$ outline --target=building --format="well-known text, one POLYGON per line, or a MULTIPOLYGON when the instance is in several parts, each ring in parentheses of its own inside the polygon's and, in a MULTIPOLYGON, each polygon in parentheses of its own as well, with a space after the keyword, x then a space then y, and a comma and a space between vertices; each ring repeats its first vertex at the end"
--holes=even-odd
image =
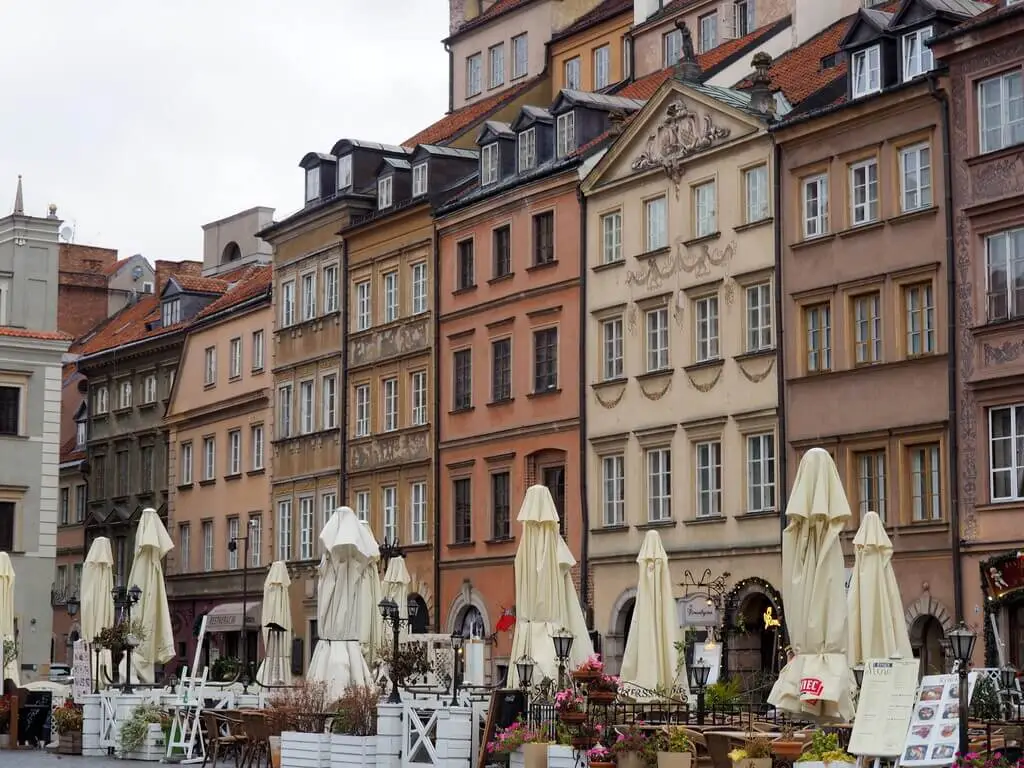
POLYGON ((243 266, 269 264, 272 260, 272 248, 268 243, 257 236, 257 232, 273 223, 274 208, 257 206, 231 215, 203 226, 204 244, 203 275, 213 278, 227 272, 232 272, 243 266))
POLYGON ((52 204, 46 217, 27 215, 24 208, 22 182, 19 176, 12 214, 0 218, 0 419, 0 449, 4 458, 0 465, 0 550, 10 554, 17 581, 14 610, 16 639, 19 645, 22 683, 46 676, 51 655, 52 619, 50 595, 56 553, 59 516, 58 479, 60 455, 60 403, 62 358, 72 339, 58 329, 59 248, 58 232, 61 222, 52 204))
POLYGON ((1018 514, 1024 509, 1024 459, 1019 448, 1024 420, 1024 344, 1021 340, 1024 312, 1021 293, 1024 241, 1024 127, 1018 105, 1024 69, 1024 6, 1001 0, 991 9, 947 32, 936 30, 931 51, 947 66, 952 194, 950 237, 952 252, 942 252, 955 267, 956 367, 955 375, 958 429, 955 435, 956 460, 949 475, 959 481, 951 486, 958 515, 962 573, 954 573, 954 587, 961 590, 962 617, 985 638, 976 651, 977 662, 1024 665, 1024 584, 1018 514))
POLYGON ((631 59, 628 34, 633 20, 633 0, 605 0, 600 4, 554 35, 548 44, 548 54, 554 93, 565 89, 587 91, 604 91, 629 78, 631 59))
POLYGON ((60 248, 58 328, 76 338, 82 337, 143 293, 152 293, 154 289, 154 270, 147 260, 138 254, 118 262, 116 250, 98 247, 62 242, 60 248))
MULTIPOLYGON (((377 532, 381 541, 401 546, 412 580, 409 593, 419 601, 415 629, 422 632, 432 625, 438 610, 435 598, 436 503, 434 462, 436 439, 435 359, 436 336, 433 209, 461 188, 476 173, 478 158, 475 151, 422 144, 406 158, 384 157, 375 171, 376 207, 355 218, 342 230, 347 266, 348 305, 346 389, 341 396, 349 403, 347 480, 349 505, 377 532)), ((359 152, 358 146, 338 149, 340 161, 359 152)))
POLYGON ((945 633, 954 627, 954 585, 948 577, 951 536, 951 413, 955 412, 949 390, 950 358, 947 239, 948 204, 945 165, 944 102, 934 96, 933 60, 922 40, 947 30, 977 10, 965 2, 956 13, 942 0, 903 0, 895 11, 861 10, 851 21, 838 49, 849 65, 834 81, 840 97, 829 108, 809 117, 796 116, 772 131, 780 151, 781 289, 785 356, 781 366, 785 399, 786 481, 792 483, 801 454, 811 447, 823 447, 833 455, 854 511, 845 539, 849 567, 853 565, 852 537, 865 511, 877 511, 887 528, 894 546, 893 567, 902 593, 912 645, 921 658, 923 674, 943 673, 947 664, 941 645, 945 633), (914 397, 878 397, 881 392, 914 392, 914 397))
MULTIPOLYGON (((218 655, 242 659, 242 621, 245 616, 247 648, 245 659, 257 660, 263 582, 272 557, 272 541, 264 532, 264 521, 270 507, 270 488, 267 463, 273 384, 268 348, 272 335, 270 266, 242 268, 243 274, 220 273, 232 278, 223 294, 198 312, 187 329, 173 389, 167 402, 165 423, 170 449, 168 514, 176 546, 173 569, 166 576, 178 658, 194 658, 194 627, 198 618, 208 615, 208 642, 218 655)), ((204 228, 212 243, 215 258, 224 251, 209 228, 204 228)), ((252 232, 261 222, 249 219, 252 232)))

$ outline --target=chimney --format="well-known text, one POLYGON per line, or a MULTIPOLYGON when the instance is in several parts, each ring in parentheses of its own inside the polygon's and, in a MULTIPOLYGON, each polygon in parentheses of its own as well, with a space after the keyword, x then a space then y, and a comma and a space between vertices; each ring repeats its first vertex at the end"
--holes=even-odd
POLYGON ((676 19, 675 26, 680 30, 682 38, 681 56, 674 68, 674 76, 679 80, 685 82, 700 83, 704 77, 697 59, 690 30, 683 19, 676 19))
POLYGON ((751 78, 752 85, 749 90, 752 109, 767 115, 774 115, 774 100, 770 86, 770 79, 768 72, 773 60, 770 55, 762 51, 754 55, 751 63, 755 71, 751 78))

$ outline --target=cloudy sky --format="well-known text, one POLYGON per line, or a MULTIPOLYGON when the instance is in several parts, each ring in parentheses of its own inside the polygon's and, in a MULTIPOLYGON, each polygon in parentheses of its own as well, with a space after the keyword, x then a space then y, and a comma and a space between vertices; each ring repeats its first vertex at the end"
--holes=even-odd
POLYGON ((24 175, 26 212, 44 216, 49 202, 59 205, 59 215, 76 228, 76 242, 117 248, 123 257, 137 252, 154 259, 201 259, 201 225, 256 204, 275 207, 278 218, 302 206, 302 180, 297 163, 307 150, 327 151, 341 137, 399 143, 442 116, 447 107, 448 59, 440 40, 447 34, 447 0, 10 0, 0 3, 0 25, 7 33, 0 49, 0 88, 4 117, 0 122, 0 205, 6 215, 12 205, 17 174, 24 175))

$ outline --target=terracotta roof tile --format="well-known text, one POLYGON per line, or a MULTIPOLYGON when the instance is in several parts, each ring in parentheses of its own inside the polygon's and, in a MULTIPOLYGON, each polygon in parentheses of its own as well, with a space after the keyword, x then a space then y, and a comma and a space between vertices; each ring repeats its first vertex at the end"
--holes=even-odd
POLYGON ((71 437, 61 446, 60 453, 60 462, 63 463, 81 460, 86 458, 86 452, 83 450, 76 450, 77 446, 77 437, 71 437))
POLYGON ((196 319, 201 319, 226 309, 236 306, 268 289, 272 282, 272 270, 270 266, 255 268, 250 274, 235 284, 219 298, 213 301, 197 314, 196 319))
POLYGON ((496 0, 493 5, 480 15, 471 19, 464 23, 449 36, 449 40, 456 38, 471 30, 485 25, 495 18, 523 7, 535 0, 496 0))
POLYGON ((552 37, 552 42, 568 37, 622 13, 631 12, 633 7, 633 0, 605 0, 590 11, 584 14, 565 28, 552 37))
POLYGON ((113 263, 108 265, 104 270, 104 274, 108 276, 114 275, 134 257, 127 257, 122 259, 114 261, 113 263))
POLYGON ((50 332, 10 327, 0 327, 0 336, 12 337, 50 341, 72 341, 72 336, 66 333, 59 331, 50 332))
POLYGON ((458 137, 471 128, 523 93, 537 85, 546 76, 540 75, 534 78, 480 101, 465 106, 448 114, 440 120, 403 142, 403 146, 411 147, 423 144, 443 145, 458 137))
POLYGON ((166 328, 158 327, 151 330, 147 329, 147 323, 160 317, 160 298, 153 294, 146 294, 137 302, 123 309, 112 317, 109 322, 90 337, 83 339, 77 353, 84 355, 95 354, 109 349, 148 338, 154 338, 182 328, 187 324, 183 322, 166 328))
POLYGON ((190 291, 206 293, 222 293, 228 288, 229 284, 228 280, 222 278, 200 277, 188 274, 179 274, 171 277, 184 291, 190 291))

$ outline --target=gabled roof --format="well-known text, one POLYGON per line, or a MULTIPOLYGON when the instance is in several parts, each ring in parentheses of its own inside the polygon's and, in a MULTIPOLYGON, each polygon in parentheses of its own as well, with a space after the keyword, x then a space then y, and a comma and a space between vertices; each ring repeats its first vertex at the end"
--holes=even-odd
POLYGON ((116 314, 90 337, 83 340, 78 351, 83 355, 92 355, 125 344, 142 340, 149 337, 156 337, 183 326, 183 324, 166 328, 158 328, 151 331, 147 331, 147 321, 160 317, 160 301, 158 295, 146 294, 139 301, 124 308, 116 314))
POLYGON ((418 160, 424 155, 464 160, 477 160, 480 153, 476 150, 425 144, 422 144, 417 147, 412 156, 413 161, 418 160))
POLYGON ((136 258, 136 254, 116 261, 108 265, 104 268, 103 273, 108 276, 113 276, 134 259, 136 258))
POLYGON ((409 161, 401 158, 388 157, 384 157, 381 162, 378 168, 378 173, 386 166, 398 170, 407 171, 411 170, 411 165, 409 161))
POLYGON ((478 133, 477 142, 479 144, 490 137, 497 139, 515 139, 515 133, 507 123, 492 120, 488 120, 483 125, 478 133))
POLYGON ((78 448, 77 441, 77 435, 68 439, 60 448, 60 464, 83 460, 86 458, 86 450, 75 450, 78 448))
POLYGON ((236 282, 221 296, 202 309, 195 317, 196 321, 204 319, 223 311, 240 305, 246 301, 259 295, 263 292, 269 293, 272 282, 272 267, 268 266, 250 268, 248 275, 236 282))
POLYGON ((1002 18, 1016 14, 1024 14, 1024 4, 1005 5, 1004 0, 982 0, 991 6, 986 10, 960 24, 948 32, 932 37, 932 43, 945 39, 954 38, 965 32, 999 22, 1002 18))
POLYGON ((517 10, 537 0, 496 0, 491 7, 476 17, 467 21, 446 38, 444 42, 452 41, 472 30, 486 25, 494 19, 517 10))
POLYGON ((549 111, 553 115, 563 111, 563 105, 577 106, 609 112, 619 110, 632 111, 643 107, 644 101, 618 95, 609 95, 569 89, 562 89, 556 97, 549 111))
POLYGON ((307 152, 301 159, 298 165, 304 169, 309 169, 314 167, 323 162, 335 162, 336 158, 334 155, 317 152, 307 152))
POLYGON ((890 35, 889 24, 894 14, 884 12, 874 9, 860 8, 839 43, 839 48, 845 48, 857 42, 858 33, 863 26, 870 27, 869 35, 873 38, 880 36, 886 36, 890 35))
POLYGON ((70 335, 61 331, 46 331, 26 329, 4 326, 0 326, 0 336, 16 338, 34 339, 42 341, 64 341, 71 342, 73 337, 70 335))
POLYGON ((616 16, 622 14, 632 14, 633 0, 606 0, 551 37, 550 43, 556 42, 588 29, 616 16))
POLYGON ((337 142, 332 148, 331 155, 337 157, 349 149, 365 149, 373 151, 389 153, 400 155, 409 153, 410 149, 400 146, 384 144, 377 142, 344 138, 337 142))
POLYGON ((218 278, 202 277, 184 274, 170 276, 169 282, 174 281, 182 291, 193 293, 220 294, 227 290, 230 281, 225 277, 218 278))
POLYGON ((527 127, 532 124, 539 122, 547 124, 553 123, 554 118, 547 109, 531 105, 524 105, 517 116, 512 122, 510 126, 512 130, 517 132, 527 127))

